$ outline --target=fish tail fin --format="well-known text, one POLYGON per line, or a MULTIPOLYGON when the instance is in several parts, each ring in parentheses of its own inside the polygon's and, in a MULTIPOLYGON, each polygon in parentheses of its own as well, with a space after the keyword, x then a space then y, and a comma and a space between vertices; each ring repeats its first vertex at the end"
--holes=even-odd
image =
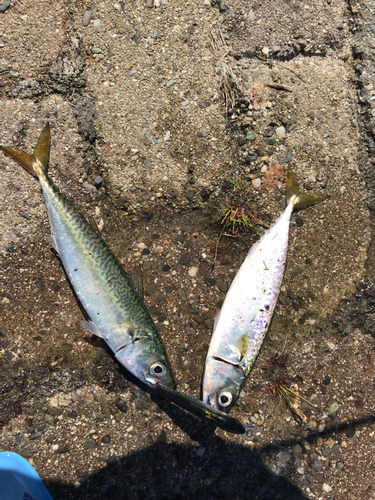
POLYGON ((287 206, 289 203, 293 203, 294 209, 299 210, 323 201, 328 197, 326 196, 321 196, 310 194, 302 193, 299 189, 295 176, 292 170, 289 168, 287 173, 286 188, 286 194, 287 206))
POLYGON ((4 146, 0 146, 0 149, 8 156, 14 160, 30 174, 37 178, 47 173, 49 159, 50 143, 50 127, 48 121, 42 130, 33 154, 32 155, 19 150, 4 146))

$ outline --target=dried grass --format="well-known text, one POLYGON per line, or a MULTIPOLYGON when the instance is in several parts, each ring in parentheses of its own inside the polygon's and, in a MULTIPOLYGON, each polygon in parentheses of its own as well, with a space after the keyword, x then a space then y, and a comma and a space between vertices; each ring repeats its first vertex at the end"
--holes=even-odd
POLYGON ((238 101, 238 97, 241 93, 239 80, 235 74, 231 65, 230 58, 228 57, 231 52, 231 47, 227 45, 220 29, 220 28, 215 31, 211 30, 211 49, 216 59, 215 70, 216 74, 220 76, 220 84, 223 94, 225 103, 226 111, 230 108, 234 108, 236 101, 238 101))

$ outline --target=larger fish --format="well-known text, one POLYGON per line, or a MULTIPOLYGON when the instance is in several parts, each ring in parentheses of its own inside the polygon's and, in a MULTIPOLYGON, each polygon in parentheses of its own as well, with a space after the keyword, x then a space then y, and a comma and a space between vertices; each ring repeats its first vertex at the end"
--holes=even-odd
POLYGON ((49 241, 58 253, 71 283, 79 299, 91 320, 82 322, 83 326, 94 334, 104 339, 114 353, 118 361, 137 378, 151 387, 157 382, 173 388, 175 384, 160 336, 139 292, 130 276, 126 273, 112 252, 101 237, 99 232, 77 211, 73 205, 53 184, 47 174, 50 145, 50 128, 48 122, 42 131, 36 147, 32 155, 11 148, 0 146, 1 150, 17 162, 28 172, 38 179, 43 193, 52 231, 49 241))
POLYGON ((287 254, 290 220, 293 210, 304 208, 323 200, 323 197, 300 193, 291 170, 288 170, 286 186, 287 208, 276 221, 252 247, 234 279, 226 296, 221 310, 216 315, 213 332, 206 360, 203 381, 203 401, 219 411, 227 412, 232 407, 246 381, 258 355, 269 326, 277 301, 284 273, 287 254))

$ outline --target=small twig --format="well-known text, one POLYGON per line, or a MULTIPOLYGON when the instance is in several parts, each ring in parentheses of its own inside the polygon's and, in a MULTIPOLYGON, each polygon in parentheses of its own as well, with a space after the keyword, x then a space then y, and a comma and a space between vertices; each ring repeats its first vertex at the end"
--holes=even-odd
POLYGON ((272 88, 273 88, 277 90, 282 90, 286 91, 291 92, 293 91, 291 87, 281 84, 279 84, 271 82, 265 85, 272 88))
POLYGON ((289 71, 296 75, 299 79, 305 83, 307 83, 300 75, 293 70, 285 66, 280 66, 280 67, 289 71))

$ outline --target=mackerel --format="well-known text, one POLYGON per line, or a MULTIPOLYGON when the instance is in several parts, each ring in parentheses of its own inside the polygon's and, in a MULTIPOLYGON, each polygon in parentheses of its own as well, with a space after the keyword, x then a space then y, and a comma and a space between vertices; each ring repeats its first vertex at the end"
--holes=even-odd
POLYGON ((157 382, 171 388, 175 386, 172 373, 161 339, 154 323, 144 303, 140 276, 135 280, 124 270, 97 230, 54 185, 47 175, 50 146, 50 127, 48 122, 42 131, 33 155, 7 147, 0 146, 1 150, 19 164, 28 172, 39 180, 45 201, 52 232, 49 241, 58 254, 78 298, 90 319, 81 321, 82 325, 92 333, 104 339, 114 353, 117 360, 137 378, 151 387, 157 382))
POLYGON ((272 318, 280 290, 285 268, 287 254, 290 222, 293 210, 301 209, 322 201, 323 197, 304 194, 299 191, 292 172, 288 170, 286 188, 287 208, 276 221, 252 247, 234 279, 225 298, 222 309, 216 314, 212 336, 206 360, 203 378, 203 402, 223 412, 229 411, 238 397, 247 379, 259 353, 272 318))

